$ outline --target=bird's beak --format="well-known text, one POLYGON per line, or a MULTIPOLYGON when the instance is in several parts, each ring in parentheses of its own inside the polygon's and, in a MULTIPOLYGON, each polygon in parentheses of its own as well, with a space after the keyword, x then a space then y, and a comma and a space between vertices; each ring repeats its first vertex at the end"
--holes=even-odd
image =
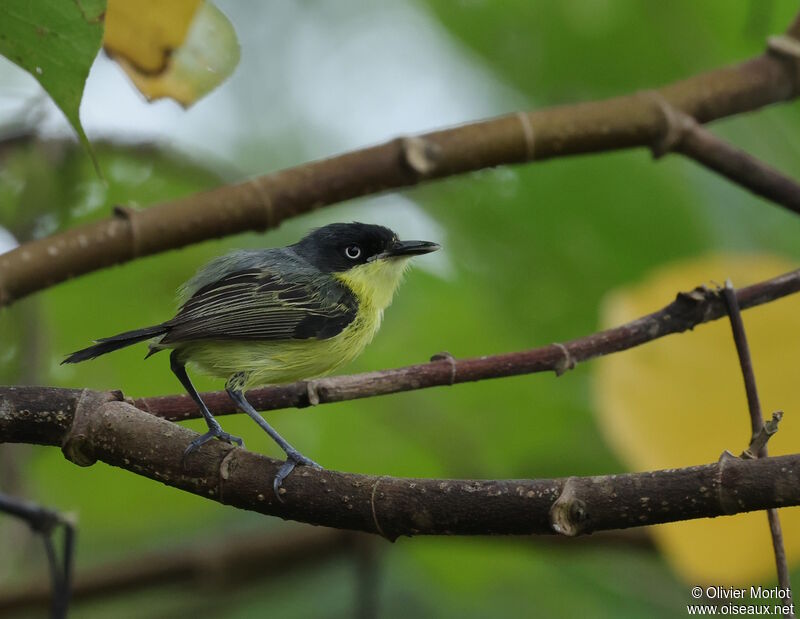
POLYGON ((395 241, 392 245, 382 252, 373 257, 377 259, 384 258, 393 258, 408 257, 430 253, 440 249, 440 245, 436 243, 425 241, 418 241, 395 241))

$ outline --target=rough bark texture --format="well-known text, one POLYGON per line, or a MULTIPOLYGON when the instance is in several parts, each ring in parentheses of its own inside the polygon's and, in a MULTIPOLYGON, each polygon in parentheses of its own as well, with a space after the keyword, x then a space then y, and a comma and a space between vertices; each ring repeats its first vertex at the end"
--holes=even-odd
POLYGON ((744 461, 727 454, 717 463, 681 469, 631 474, 532 480, 483 480, 411 479, 361 475, 299 467, 284 483, 281 502, 274 496, 271 484, 281 462, 219 442, 211 442, 182 462, 184 449, 197 434, 118 400, 120 394, 58 390, 36 387, 0 388, 0 441, 61 445, 66 458, 85 467, 98 460, 224 504, 307 523, 379 534, 391 540, 403 535, 580 534, 800 504, 800 454, 744 461))

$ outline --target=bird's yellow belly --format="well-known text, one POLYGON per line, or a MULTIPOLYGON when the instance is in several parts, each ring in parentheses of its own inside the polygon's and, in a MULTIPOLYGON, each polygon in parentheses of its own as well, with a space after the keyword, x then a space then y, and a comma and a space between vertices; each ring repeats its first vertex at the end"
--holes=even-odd
POLYGON ((180 345, 183 359, 202 373, 221 378, 227 378, 240 372, 246 373, 244 388, 267 384, 283 383, 318 377, 329 373, 357 357, 373 338, 381 324, 382 310, 361 308, 353 321, 340 334, 325 340, 242 341, 224 340, 187 342, 180 345))

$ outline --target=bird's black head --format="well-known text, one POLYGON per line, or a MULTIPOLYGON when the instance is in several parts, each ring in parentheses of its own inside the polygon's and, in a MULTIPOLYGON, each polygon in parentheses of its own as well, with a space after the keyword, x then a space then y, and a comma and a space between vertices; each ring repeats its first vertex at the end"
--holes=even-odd
POLYGON ((428 253, 440 249, 438 244, 425 241, 400 241, 393 231, 383 226, 353 222, 330 224, 312 231, 294 246, 295 251, 312 264, 324 272, 344 272, 356 266, 377 260, 407 257, 428 253))

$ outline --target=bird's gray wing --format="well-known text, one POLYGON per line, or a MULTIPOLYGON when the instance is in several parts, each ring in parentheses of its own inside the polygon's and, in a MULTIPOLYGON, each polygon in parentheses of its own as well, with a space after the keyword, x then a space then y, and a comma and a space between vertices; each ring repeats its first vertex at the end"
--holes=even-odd
POLYGON ((356 316, 358 304, 354 294, 344 285, 317 274, 299 272, 289 276, 261 267, 234 271, 199 289, 186 301, 174 318, 163 325, 169 330, 160 343, 166 343, 204 339, 225 340, 260 340, 327 339, 340 333, 356 316))

